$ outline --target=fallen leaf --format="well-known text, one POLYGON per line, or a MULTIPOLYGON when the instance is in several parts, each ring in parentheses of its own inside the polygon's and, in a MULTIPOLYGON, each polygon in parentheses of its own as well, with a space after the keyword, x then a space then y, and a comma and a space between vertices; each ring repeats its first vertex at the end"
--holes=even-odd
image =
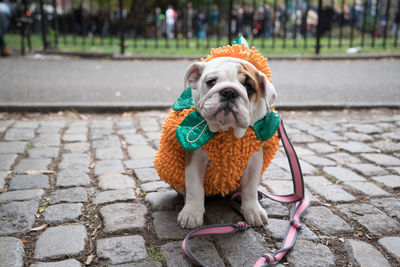
POLYGON ((96 164, 94 161, 89 167, 89 169, 94 169, 96 165, 96 164))
POLYGON ((85 265, 90 265, 93 260, 94 256, 95 255, 89 255, 86 260, 85 263, 85 265))
POLYGON ((26 243, 28 243, 28 240, 23 239, 19 239, 21 242, 25 244, 26 243))
POLYGON ((56 172, 57 171, 47 170, 27 170, 26 169, 25 174, 31 175, 46 174, 55 174, 56 172))
POLYGON ((41 213, 45 211, 45 208, 43 207, 39 207, 38 212, 41 213))
POLYGON ((79 113, 79 117, 83 120, 88 120, 88 116, 80 114, 79 113))
POLYGON ((44 224, 38 227, 32 228, 31 227, 30 231, 40 231, 44 229, 49 225, 46 224, 44 224))

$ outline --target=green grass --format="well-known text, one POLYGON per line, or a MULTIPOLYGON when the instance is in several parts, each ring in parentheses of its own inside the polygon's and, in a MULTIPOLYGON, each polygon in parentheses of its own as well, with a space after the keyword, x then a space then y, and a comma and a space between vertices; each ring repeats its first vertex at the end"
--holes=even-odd
MULTIPOLYGON (((183 38, 166 40, 165 38, 157 40, 151 39, 137 39, 127 38, 125 41, 125 51, 130 54, 147 56, 172 55, 190 55, 203 56, 209 54, 210 47, 217 47, 227 44, 228 40, 225 38, 218 40, 210 38, 209 40, 199 40, 193 39, 187 40, 183 38)), ((50 48, 56 48, 60 51, 77 52, 119 53, 120 49, 119 42, 119 38, 115 37, 110 38, 108 37, 102 40, 98 37, 93 38, 68 35, 67 37, 59 36, 58 45, 54 45, 54 36, 48 35, 47 37, 50 44, 50 48)), ((311 55, 315 53, 315 46, 316 42, 315 38, 299 39, 284 39, 276 38, 275 40, 269 39, 249 39, 249 44, 254 45, 265 55, 311 55)), ((375 47, 371 46, 372 40, 370 35, 366 35, 364 45, 359 53, 400 53, 400 39, 396 47, 394 46, 395 38, 387 38, 386 43, 386 47, 383 46, 383 39, 379 38, 375 38, 375 47)), ((321 54, 342 54, 346 53, 346 49, 350 47, 350 39, 342 39, 341 47, 339 47, 340 42, 338 38, 333 38, 329 41, 327 37, 321 38, 321 54)), ((10 48, 20 50, 20 36, 17 34, 6 34, 6 42, 10 48)), ((41 35, 37 34, 32 34, 32 47, 34 51, 43 49, 41 35)), ((361 47, 361 37, 355 37, 351 47, 361 47)))

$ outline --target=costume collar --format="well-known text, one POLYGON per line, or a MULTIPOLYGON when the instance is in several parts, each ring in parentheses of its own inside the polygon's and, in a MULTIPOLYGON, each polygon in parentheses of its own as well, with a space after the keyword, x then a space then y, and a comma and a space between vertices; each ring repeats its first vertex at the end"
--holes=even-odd
MULTIPOLYGON (((185 150, 196 150, 200 148, 218 133, 214 132, 211 132, 204 118, 195 110, 188 115, 176 129, 176 136, 178 141, 185 150)), ((257 137, 261 141, 265 141, 272 137, 276 132, 279 126, 280 115, 273 110, 269 112, 263 118, 255 123, 252 127, 257 137)), ((192 96, 191 88, 187 88, 181 95, 177 101, 173 104, 172 108, 177 111, 194 107, 194 102, 192 96)))

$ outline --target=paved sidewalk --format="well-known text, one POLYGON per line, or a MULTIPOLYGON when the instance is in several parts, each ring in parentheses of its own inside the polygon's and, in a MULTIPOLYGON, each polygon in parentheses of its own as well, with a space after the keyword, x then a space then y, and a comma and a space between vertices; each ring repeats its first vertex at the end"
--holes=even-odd
MULTIPOLYGON (((71 113, 49 114, 16 114, 0 113, 0 219, 0 266, 162 266, 193 266, 181 252, 180 243, 187 232, 177 225, 176 216, 183 203, 182 199, 166 184, 159 179, 152 165, 152 158, 156 150, 160 133, 160 125, 167 112, 149 111, 136 113, 92 115, 71 113)), ((282 112, 290 135, 301 162, 308 194, 312 203, 303 220, 303 227, 294 248, 282 262, 286 266, 400 266, 400 110, 377 109, 356 111, 282 112)), ((262 202, 270 217, 270 224, 265 227, 228 236, 192 241, 194 249, 210 264, 220 266, 251 266, 266 250, 272 251, 277 248, 288 223, 288 206, 264 200, 262 202)), ((260 189, 280 194, 290 193, 291 184, 287 161, 281 149, 263 177, 260 189)), ((206 224, 236 222, 240 217, 219 198, 207 199, 206 224)))
MULTIPOLYGON (((0 110, 9 107, 20 108, 37 107, 41 112, 45 106, 55 111, 73 108, 84 108, 88 110, 110 108, 118 109, 125 108, 141 108, 170 107, 183 91, 183 78, 185 70, 193 62, 189 61, 127 61, 95 60, 46 57, 42 60, 35 60, 27 58, 12 58, 2 59, 0 65, 0 110)), ((296 61, 274 60, 269 61, 273 79, 278 95, 276 103, 278 107, 294 108, 315 107, 400 107, 400 96, 398 92, 400 87, 400 59, 380 60, 296 61)))

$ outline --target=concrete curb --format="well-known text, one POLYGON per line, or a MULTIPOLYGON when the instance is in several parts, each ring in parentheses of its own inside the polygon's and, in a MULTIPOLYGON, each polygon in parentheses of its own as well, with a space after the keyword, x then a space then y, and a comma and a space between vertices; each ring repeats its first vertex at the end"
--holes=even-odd
MULTIPOLYGON (((0 112, 55 112, 67 110, 72 110, 82 112, 113 112, 117 113, 127 111, 163 110, 170 109, 173 103, 145 103, 141 104, 107 103, 53 103, 31 103, 27 104, 21 103, 11 103, 7 104, 0 104, 0 112)), ((330 110, 353 109, 362 109, 381 108, 398 109, 400 108, 400 104, 355 104, 342 104, 332 105, 310 104, 312 105, 300 104, 295 105, 285 104, 278 105, 275 107, 279 110, 330 110)))
MULTIPOLYGON (((86 52, 73 52, 50 50, 45 51, 36 51, 39 53, 50 55, 55 55, 77 57, 91 59, 98 59, 127 60, 187 60, 191 61, 198 60, 207 56, 205 55, 137 55, 127 54, 123 55, 115 53, 86 52)), ((383 59, 400 59, 400 53, 376 54, 371 54, 343 54, 321 55, 264 55, 270 60, 360 60, 383 59)))

